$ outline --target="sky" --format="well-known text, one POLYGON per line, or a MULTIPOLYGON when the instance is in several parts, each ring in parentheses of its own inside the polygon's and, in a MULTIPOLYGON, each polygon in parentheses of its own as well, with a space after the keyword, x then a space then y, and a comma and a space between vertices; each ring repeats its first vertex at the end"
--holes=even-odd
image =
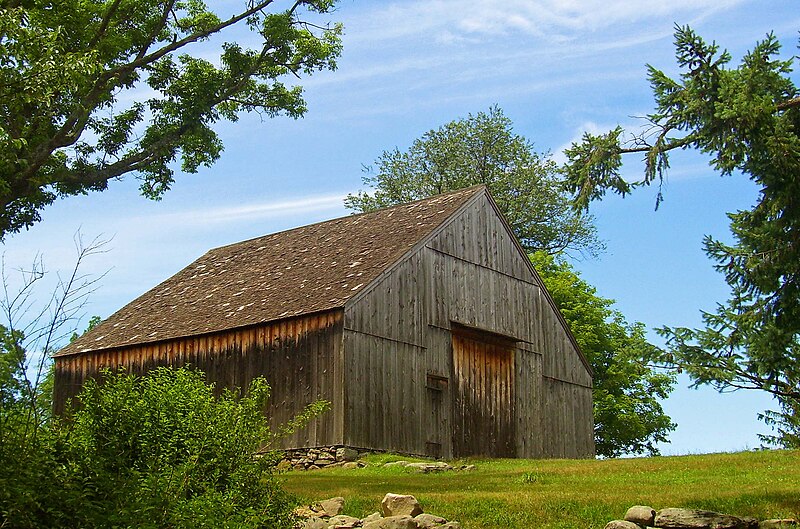
MULTIPOLYGON (((216 127, 226 147, 219 162, 194 174, 177 174, 174 186, 158 203, 139 197, 134 177, 112 183, 106 192, 60 200, 44 211, 42 221, 27 231, 6 238, 2 249, 7 270, 28 267, 37 254, 51 273, 42 285, 71 269, 75 254, 74 236, 111 238, 105 252, 85 261, 82 272, 103 277, 92 294, 79 327, 93 314, 104 318, 193 261, 210 248, 347 214, 342 198, 363 188, 363 166, 369 166, 385 149, 405 149, 419 136, 448 122, 498 105, 514 124, 514 130, 562 162, 564 149, 586 132, 602 132, 617 126, 637 127, 652 108, 652 95, 646 79, 646 63, 675 76, 673 36, 675 24, 689 26, 730 51, 735 63, 770 31, 783 43, 786 58, 797 51, 800 14, 795 1, 684 0, 653 2, 626 0, 433 0, 377 1, 339 0, 336 11, 323 19, 345 24, 344 50, 335 72, 321 72, 301 80, 309 110, 302 120, 245 115, 236 123, 221 123, 216 127)), ((700 247, 703 235, 728 238, 726 212, 749 207, 756 198, 756 188, 743 176, 720 177, 700 154, 683 151, 673 158, 662 206, 654 212, 656 189, 644 189, 624 199, 614 196, 592 204, 599 234, 608 249, 596 259, 575 260, 577 271, 631 321, 642 321, 650 328, 666 325, 698 326, 701 309, 712 310, 729 292, 700 247)), ((683 377, 663 407, 679 427, 660 448, 664 455, 746 450, 760 446, 757 434, 770 432, 755 416, 775 404, 765 395, 753 392, 718 394, 711 388, 691 389, 683 377)), ((623 173, 634 179, 641 173, 641 159, 627 159, 623 173)), ((256 43, 244 30, 237 30, 227 40, 256 43)), ((243 1, 226 0, 211 4, 233 10, 243 1)), ((213 57, 212 42, 198 52, 213 57)), ((651 331, 654 344, 661 339, 651 331)))

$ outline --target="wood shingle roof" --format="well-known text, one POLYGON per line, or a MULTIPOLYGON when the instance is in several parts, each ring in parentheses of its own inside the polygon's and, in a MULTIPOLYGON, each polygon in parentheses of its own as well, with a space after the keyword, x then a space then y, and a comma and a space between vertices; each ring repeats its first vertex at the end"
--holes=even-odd
POLYGON ((446 220, 473 196, 486 192, 483 185, 369 213, 348 216, 273 234, 213 249, 179 272, 116 312, 91 331, 58 352, 56 356, 141 344, 226 330, 341 307, 446 220))

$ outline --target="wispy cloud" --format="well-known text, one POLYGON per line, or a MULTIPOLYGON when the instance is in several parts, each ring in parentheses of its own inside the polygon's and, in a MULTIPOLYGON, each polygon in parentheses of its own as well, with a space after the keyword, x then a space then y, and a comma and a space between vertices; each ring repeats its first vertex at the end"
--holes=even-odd
POLYGON ((742 0, 676 0, 672 2, 654 2, 618 0, 435 0, 431 1, 413 1, 384 5, 368 13, 363 23, 349 25, 356 30, 354 37, 375 41, 396 39, 414 34, 432 35, 434 39, 446 34, 445 41, 454 42, 469 36, 507 36, 514 33, 524 34, 553 42, 581 38, 587 33, 624 24, 639 24, 644 21, 669 19, 678 14, 691 13, 695 16, 705 16, 740 4, 742 0))
POLYGON ((137 218, 134 222, 144 221, 163 225, 165 223, 175 227, 209 226, 211 224, 219 224, 260 220, 270 218, 279 218, 302 214, 335 210, 341 210, 346 193, 311 195, 303 198, 245 204, 234 206, 211 208, 185 209, 177 212, 137 218))

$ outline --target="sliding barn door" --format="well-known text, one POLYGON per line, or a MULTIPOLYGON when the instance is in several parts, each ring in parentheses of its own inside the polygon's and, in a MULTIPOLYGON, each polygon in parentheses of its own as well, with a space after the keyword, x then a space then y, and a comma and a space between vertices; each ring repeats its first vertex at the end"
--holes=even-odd
POLYGON ((514 347, 513 342, 499 339, 494 335, 471 330, 453 330, 452 338, 454 394, 453 419, 454 430, 453 449, 455 457, 477 455, 493 457, 515 457, 515 390, 514 347))

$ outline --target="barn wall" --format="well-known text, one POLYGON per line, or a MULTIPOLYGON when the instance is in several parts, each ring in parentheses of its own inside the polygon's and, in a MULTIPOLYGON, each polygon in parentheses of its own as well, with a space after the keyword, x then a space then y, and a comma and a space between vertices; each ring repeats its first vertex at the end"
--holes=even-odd
POLYGON ((156 366, 190 364, 204 371, 209 381, 217 383, 219 387, 246 387, 252 379, 260 375, 266 378, 272 389, 268 415, 273 428, 283 424, 310 403, 323 398, 333 403, 334 408, 282 442, 284 448, 343 444, 342 330, 342 311, 332 311, 324 313, 283 320, 257 326, 139 346, 59 357, 55 359, 55 386, 54 405, 56 413, 63 413, 67 402, 77 394, 84 381, 94 376, 104 367, 123 367, 134 373, 142 373, 156 366))
POLYGON ((453 392, 455 388, 451 326, 455 323, 515 338, 513 369, 517 457, 570 457, 594 455, 591 433, 591 378, 556 317, 542 289, 486 197, 480 197, 417 251, 345 307, 345 377, 348 381, 345 398, 345 444, 445 457, 453 457, 453 392), (545 400, 544 392, 561 381, 571 389, 545 400), (554 383, 545 385, 543 376, 549 376, 554 383), (588 416, 586 424, 577 423, 588 416))

